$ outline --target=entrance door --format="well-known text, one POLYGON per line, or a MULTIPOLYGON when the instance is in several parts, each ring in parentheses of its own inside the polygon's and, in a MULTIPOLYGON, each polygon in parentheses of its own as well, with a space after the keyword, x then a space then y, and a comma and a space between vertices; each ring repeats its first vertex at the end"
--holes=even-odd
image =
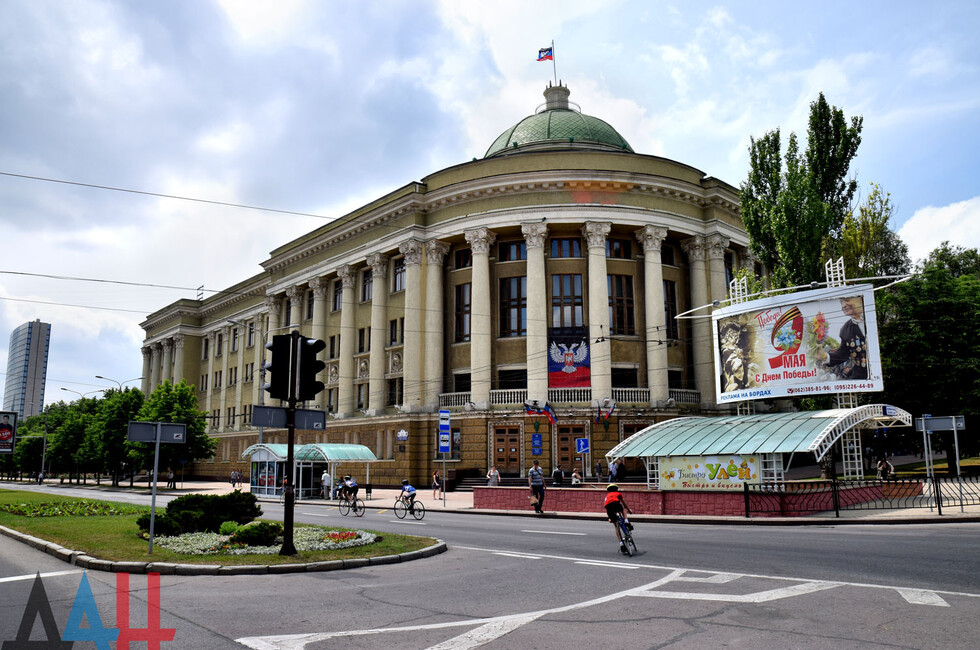
POLYGON ((520 436, 518 427, 495 427, 494 432, 494 450, 493 457, 495 466, 501 475, 519 476, 521 471, 520 464, 520 436))
POLYGON ((557 446, 556 461, 561 467, 566 476, 570 477, 572 470, 576 468, 579 469, 580 474, 584 475, 585 468, 583 466, 584 460, 582 454, 576 454, 575 439, 585 437, 585 430, 584 425, 559 425, 557 436, 557 446))

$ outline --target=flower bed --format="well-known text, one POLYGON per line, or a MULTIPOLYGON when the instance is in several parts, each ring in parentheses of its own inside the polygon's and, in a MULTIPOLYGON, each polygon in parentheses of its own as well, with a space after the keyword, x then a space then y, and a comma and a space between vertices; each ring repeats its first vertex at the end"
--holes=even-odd
MULTIPOLYGON (((196 555, 254 555, 275 554, 279 552, 282 543, 271 546, 250 546, 231 544, 228 539, 232 536, 202 532, 169 537, 156 537, 154 543, 158 546, 175 552, 196 555)), ((294 530, 294 545, 297 551, 315 551, 343 549, 370 544, 376 541, 376 534, 360 530, 335 530, 319 527, 299 527, 294 530)))
POLYGON ((57 501, 53 502, 13 503, 0 505, 0 510, 25 517, 95 516, 118 515, 126 515, 145 512, 148 508, 141 506, 128 506, 107 502, 85 501, 57 501))

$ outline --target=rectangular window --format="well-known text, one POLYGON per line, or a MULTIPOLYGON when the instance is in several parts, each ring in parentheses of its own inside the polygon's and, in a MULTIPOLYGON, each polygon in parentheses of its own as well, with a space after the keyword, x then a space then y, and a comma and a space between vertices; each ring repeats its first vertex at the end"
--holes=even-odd
POLYGON ((396 345, 398 342, 398 319, 394 319, 389 321, 389 345, 396 345))
POLYGON ((632 244, 631 240, 625 239, 606 239, 606 254, 607 258, 620 259, 632 259, 632 244))
POLYGON ((611 377, 612 387, 617 388, 638 388, 638 373, 636 368, 619 368, 613 367, 611 370, 611 377))
POLYGON ((554 238, 550 240, 551 244, 551 249, 550 258, 578 258, 582 257, 581 238, 554 238))
POLYGON ((239 345, 239 329, 236 327, 232 329, 231 344, 231 351, 234 352, 238 351, 239 345))
POLYGON ((216 336, 216 340, 214 354, 215 352, 215 357, 221 357, 223 349, 223 334, 219 332, 216 336))
POLYGON ((217 391, 222 385, 222 372, 223 371, 219 370, 214 372, 214 376, 213 385, 217 391))
POLYGON ((331 307, 331 311, 340 311, 342 307, 343 288, 343 284, 341 280, 335 280, 333 283, 333 287, 331 307))
POLYGON ((665 243, 661 247, 661 261, 662 265, 672 266, 676 266, 674 247, 665 243))
POLYGON ((360 383, 356 385, 356 408, 361 409, 367 408, 368 400, 368 384, 364 383, 360 383))
POLYGON ((200 383, 199 390, 202 391, 208 391, 208 374, 202 374, 200 379, 200 383))
POLYGON ((456 250, 454 254, 454 269, 470 268, 472 265, 472 253, 470 248, 456 250))
POLYGON ((454 342, 465 342, 470 340, 471 330, 471 283, 466 283, 455 286, 454 318, 454 342))
POLYGON ((209 336, 205 336, 202 340, 202 360, 206 360, 209 358, 210 338, 209 336))
POLYGON ((220 409, 213 409, 212 412, 212 428, 217 430, 220 426, 220 419, 221 415, 220 413, 220 409))
POLYGON ((404 343, 405 327, 405 321, 404 317, 399 319, 399 336, 398 343, 400 344, 404 343))
POLYGON ((387 389, 386 406, 392 407, 403 403, 403 378, 393 378, 387 380, 387 389))
POLYGON ((242 408, 242 427, 251 426, 252 416, 252 405, 244 405, 242 408))
POLYGON ((306 313, 306 319, 309 320, 313 318, 314 303, 315 299, 313 290, 308 290, 306 297, 306 304, 307 308, 306 313))
POLYGON ((498 261, 501 262, 526 260, 526 242, 522 240, 514 240, 516 241, 501 242, 498 247, 498 261))
POLYGON ((609 302, 610 334, 617 335, 635 335, 635 321, 633 287, 633 277, 628 275, 607 275, 609 302))
POLYGON ((724 259, 726 279, 726 286, 728 286, 734 278, 734 253, 731 251, 725 251, 724 255, 724 259))
POLYGON ((338 388, 328 388, 326 391, 326 403, 325 405, 328 412, 337 412, 338 388))
POLYGON ((678 308, 676 282, 669 280, 664 280, 663 284, 665 319, 665 338, 669 340, 675 340, 679 339, 679 332, 676 317, 678 313, 678 308))
POLYGON ((237 376, 238 368, 236 367, 229 368, 228 385, 231 386, 235 385, 237 382, 237 376))
POLYGON ((339 353, 339 335, 333 335, 329 337, 328 342, 329 359, 334 359, 338 357, 339 353))
POLYGON ((291 319, 291 300, 287 299, 285 302, 284 310, 284 326, 287 327, 292 324, 291 319))
POLYGON ((505 278, 500 280, 500 306, 499 310, 500 318, 500 337, 518 337, 526 335, 527 289, 526 275, 517 277, 505 278))
POLYGON ((582 274, 554 274, 552 278, 552 327, 579 327, 584 325, 583 296, 582 274))
POLYGON ((404 291, 406 287, 406 266, 404 257, 399 257, 392 261, 392 284, 391 291, 394 292, 404 291))
POLYGON ((683 374, 681 370, 672 370, 668 369, 668 388, 678 389, 682 389, 684 384, 683 379, 683 374))
POLYGON ((237 409, 233 406, 226 408, 226 421, 229 428, 234 428, 235 424, 236 410, 237 409))
POLYGON ((498 388, 502 390, 527 389, 527 373, 526 369, 510 369, 508 370, 498 370, 498 388))
POLYGON ((370 348, 370 332, 369 328, 360 328, 358 331, 358 353, 362 353, 369 352, 370 348))
POLYGON ((243 378, 243 382, 250 382, 253 380, 254 370, 254 363, 246 363, 244 367, 243 378))
POLYGON ((453 375, 453 391, 459 393, 471 391, 471 377, 470 373, 458 373, 453 375))
POLYGON ((372 300, 373 296, 373 273, 371 269, 365 269, 362 273, 361 280, 362 278, 362 284, 361 301, 364 302, 372 300))
POLYGON ((255 343, 255 323, 249 323, 247 331, 247 347, 252 348, 255 343))

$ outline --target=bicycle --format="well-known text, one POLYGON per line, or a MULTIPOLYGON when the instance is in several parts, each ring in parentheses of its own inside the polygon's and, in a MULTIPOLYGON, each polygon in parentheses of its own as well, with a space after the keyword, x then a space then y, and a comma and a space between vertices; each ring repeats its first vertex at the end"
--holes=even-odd
POLYGON ((627 525, 625 518, 622 512, 617 513, 617 525, 622 537, 623 546, 626 550, 626 554, 631 557, 637 550, 631 531, 627 525))
POLYGON ((339 498, 338 505, 339 510, 342 516, 346 516, 353 510, 356 517, 362 517, 365 511, 366 507, 362 499, 348 497, 347 495, 341 494, 339 498))
POLYGON ((416 520, 420 520, 424 518, 425 514, 425 506, 419 501, 415 501, 413 505, 406 497, 397 497, 393 508, 395 515, 400 519, 404 519, 409 512, 411 513, 416 520))

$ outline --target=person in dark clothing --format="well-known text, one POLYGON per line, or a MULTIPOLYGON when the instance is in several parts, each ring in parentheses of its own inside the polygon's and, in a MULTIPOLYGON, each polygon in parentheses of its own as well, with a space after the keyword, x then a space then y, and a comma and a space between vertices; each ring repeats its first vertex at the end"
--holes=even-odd
POLYGON ((543 502, 545 489, 543 475, 543 470, 540 468, 538 460, 532 461, 532 467, 528 472, 528 479, 533 499, 533 505, 536 513, 543 514, 543 502))

